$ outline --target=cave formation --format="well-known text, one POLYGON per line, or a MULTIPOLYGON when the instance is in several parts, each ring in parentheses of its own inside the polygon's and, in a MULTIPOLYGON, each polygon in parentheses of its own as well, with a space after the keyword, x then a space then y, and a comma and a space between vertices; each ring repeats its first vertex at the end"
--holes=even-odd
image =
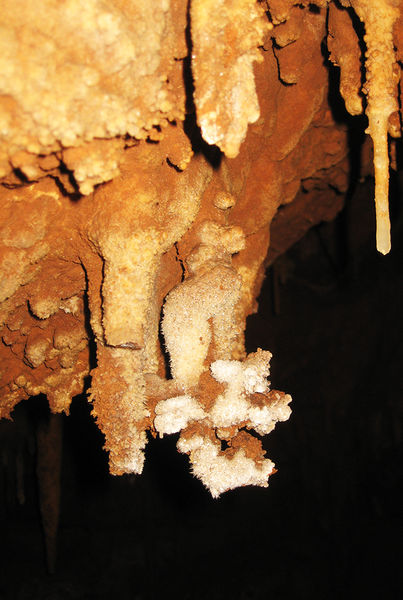
MULTIPOLYGON (((131 2, 125 0, 57 3, 46 0, 46 19, 26 0, 17 4, 6 0, 2 10, 0 124, 1 225, 0 234, 1 395, 0 418, 11 419, 18 402, 45 394, 52 414, 69 413, 72 398, 86 391, 97 424, 103 435, 111 474, 142 473, 147 438, 179 433, 177 449, 189 456, 192 471, 215 497, 238 486, 266 486, 275 464, 266 457, 260 439, 290 417, 290 395, 270 388, 270 347, 245 352, 245 320, 256 311, 266 269, 317 223, 333 221, 360 180, 375 176, 374 244, 383 255, 391 250, 388 199, 389 169, 398 170, 401 105, 399 78, 403 49, 401 0, 313 0, 218 0, 131 2)), ((41 434, 44 447, 57 437, 57 423, 41 434)), ((54 538, 55 517, 50 519, 48 537, 54 538)))

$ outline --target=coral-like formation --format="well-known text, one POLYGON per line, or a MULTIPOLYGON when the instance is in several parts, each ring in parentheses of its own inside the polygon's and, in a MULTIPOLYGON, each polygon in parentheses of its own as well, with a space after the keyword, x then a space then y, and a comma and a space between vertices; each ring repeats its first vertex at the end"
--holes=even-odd
MULTIPOLYGON (((340 92, 351 115, 366 111, 374 147, 379 250, 389 251, 387 193, 389 160, 387 135, 400 135, 398 64, 403 55, 401 3, 396 0, 331 0, 231 0, 182 2, 178 0, 90 2, 45 0, 39 13, 31 3, 5 1, 0 19, 0 185, 0 286, 1 386, 0 417, 10 417, 16 404, 32 395, 47 394, 52 412, 68 412, 72 396, 81 393, 88 376, 93 413, 104 436, 112 474, 142 471, 148 430, 155 435, 179 434, 178 450, 189 455, 193 471, 215 496, 240 485, 265 485, 275 466, 264 455, 260 439, 290 415, 288 395, 268 388, 270 352, 262 350, 246 354, 244 336, 247 316, 254 313, 267 262, 280 254, 315 222, 332 219, 341 208, 350 177, 348 125, 332 112, 331 63, 340 66, 340 92), (364 86, 361 72, 362 44, 366 45, 364 86), (324 61, 323 48, 327 40, 330 61, 324 61)), ((366 145, 361 159, 361 177, 373 172, 366 145)))
POLYGON ((270 391, 267 379, 271 354, 260 349, 255 353, 249 354, 244 361, 226 360, 216 360, 210 364, 210 373, 205 373, 203 389, 197 388, 197 382, 192 391, 197 397, 192 397, 189 393, 159 401, 155 408, 154 426, 160 435, 181 432, 177 447, 180 451, 189 454, 193 472, 206 486, 214 497, 233 488, 251 484, 266 487, 268 477, 274 470, 274 464, 269 459, 265 459, 260 441, 244 431, 254 429, 259 435, 264 435, 273 430, 277 422, 288 420, 291 411, 288 406, 292 398, 288 395, 274 390, 270 391), (224 386, 222 392, 215 386, 214 381, 224 386), (226 450, 221 449, 222 440, 229 446, 226 450))

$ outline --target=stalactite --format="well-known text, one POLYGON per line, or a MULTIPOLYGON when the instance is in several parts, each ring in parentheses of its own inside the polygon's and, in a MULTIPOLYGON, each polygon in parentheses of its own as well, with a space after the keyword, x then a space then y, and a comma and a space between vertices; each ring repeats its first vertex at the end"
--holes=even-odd
MULTIPOLYGON (((367 131, 373 140, 374 154, 376 222, 376 244, 379 252, 386 255, 391 249, 389 209, 389 170, 388 133, 395 138, 401 135, 397 86, 401 75, 394 46, 393 29, 400 15, 400 0, 382 0, 375 2, 368 0, 343 0, 342 5, 352 7, 365 27, 364 41, 366 46, 365 61, 366 81, 362 90, 367 99, 366 113, 369 125, 367 131)), ((360 99, 357 95, 357 76, 351 77, 357 70, 357 56, 346 47, 344 38, 345 30, 339 28, 338 21, 349 22, 348 16, 338 14, 339 10, 332 5, 329 24, 332 32, 340 38, 338 45, 340 52, 333 52, 333 59, 341 67, 341 92, 346 102, 346 108, 352 114, 358 114, 360 110, 360 99), (351 70, 351 62, 354 66, 351 70)), ((352 31, 349 24, 346 31, 352 31)))
POLYGON ((399 108, 397 100, 397 84, 399 80, 400 71, 397 63, 393 41, 393 27, 399 16, 399 0, 384 0, 374 3, 367 0, 351 0, 351 4, 359 17, 363 21, 366 32, 364 39, 366 46, 365 62, 366 70, 366 82, 364 88, 367 98, 367 106, 366 111, 369 123, 368 132, 372 137, 374 149, 375 185, 375 196, 377 227, 376 234, 377 249, 383 254, 389 253, 391 247, 388 193, 389 189, 389 172, 388 133, 394 136, 400 136, 399 108))

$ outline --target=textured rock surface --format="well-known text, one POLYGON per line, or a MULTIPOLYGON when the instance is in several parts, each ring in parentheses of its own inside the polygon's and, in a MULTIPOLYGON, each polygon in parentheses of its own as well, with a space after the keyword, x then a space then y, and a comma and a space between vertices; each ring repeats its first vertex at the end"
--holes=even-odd
POLYGON ((256 122, 259 117, 259 106, 255 88, 253 65, 255 61, 261 61, 262 57, 257 48, 263 44, 265 34, 269 29, 269 23, 261 6, 253 0, 194 0, 191 4, 192 60, 192 71, 194 76, 197 119, 204 139, 210 144, 215 144, 229 157, 234 157, 238 154, 240 145, 246 135, 248 124, 256 122))
MULTIPOLYGON (((90 399, 109 454, 111 473, 142 472, 147 432, 182 431, 178 449, 191 455, 194 471, 216 495, 236 485, 265 484, 273 467, 245 428, 267 433, 280 416, 273 417, 275 398, 268 389, 239 388, 230 398, 212 365, 229 360, 236 372, 255 359, 246 356, 243 339, 246 317, 255 310, 269 250, 272 260, 315 223, 335 217, 351 182, 352 149, 348 121, 337 116, 331 61, 340 67, 340 91, 351 115, 361 112, 363 91, 368 97, 369 132, 382 157, 381 175, 376 162, 377 186, 382 185, 383 205, 387 199, 387 128, 395 137, 400 131, 397 97, 398 62, 402 55, 400 2, 390 0, 379 2, 376 10, 366 1, 300 3, 292 0, 191 2, 190 11, 180 0, 159 0, 153 3, 93 0, 84 4, 71 0, 62 4, 47 0, 44 12, 32 13, 31 4, 6 2, 2 15, 0 100, 1 176, 0 239, 1 417, 9 417, 16 403, 33 395, 46 394, 53 412, 68 411, 72 396, 82 391, 85 378, 91 375, 90 399), (367 50, 367 82, 363 89, 360 71, 362 32, 357 26, 358 18, 365 24, 367 50), (189 417, 179 429, 165 423, 176 419, 177 398, 188 399, 189 417), (228 424, 216 415, 224 397, 226 405, 243 404, 228 424), (374 31, 374 25, 385 12, 385 37, 374 31), (164 351, 169 351, 172 379, 167 379, 164 351), (252 405, 264 412, 260 422, 251 419, 252 405), (323 48, 327 40, 330 62, 323 59, 323 48), (204 465, 212 461, 216 473, 207 473, 204 465), (165 345, 159 340, 161 312, 165 345), (230 447, 221 452, 220 440, 230 447)), ((362 152, 361 177, 371 172, 370 152, 362 152)), ((268 375, 268 352, 257 376, 268 375)))

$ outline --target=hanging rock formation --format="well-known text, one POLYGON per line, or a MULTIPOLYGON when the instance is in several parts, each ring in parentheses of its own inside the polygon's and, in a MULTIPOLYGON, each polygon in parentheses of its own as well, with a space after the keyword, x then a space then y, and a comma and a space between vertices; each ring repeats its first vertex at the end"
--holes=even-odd
MULTIPOLYGON (((338 214, 351 179, 347 120, 337 119, 334 111, 335 93, 329 82, 340 67, 340 93, 351 116, 365 111, 374 148, 378 250, 389 251, 388 186, 389 171, 388 136, 400 136, 398 85, 403 49, 401 0, 302 0, 192 0, 189 4, 180 0, 89 2, 46 0, 40 13, 27 0, 17 3, 5 0, 1 17, 0 56, 0 163, 1 189, 0 268, 1 384, 0 417, 10 418, 17 403, 35 394, 46 393, 52 412, 68 412, 72 397, 84 390, 84 380, 91 374, 89 396, 97 422, 104 435, 112 473, 142 473, 147 430, 156 435, 179 433, 178 450, 189 455, 193 471, 215 496, 240 485, 266 485, 275 465, 264 456, 260 440, 249 431, 264 435, 290 416, 289 395, 271 389, 267 380, 271 353, 261 349, 246 356, 243 339, 247 315, 255 311, 269 247, 272 258, 280 254, 313 224, 338 214), (96 342, 96 365, 90 366, 90 347, 96 342), (163 357, 169 353, 170 374, 163 357)), ((361 177, 372 172, 369 137, 361 161, 361 177)))

